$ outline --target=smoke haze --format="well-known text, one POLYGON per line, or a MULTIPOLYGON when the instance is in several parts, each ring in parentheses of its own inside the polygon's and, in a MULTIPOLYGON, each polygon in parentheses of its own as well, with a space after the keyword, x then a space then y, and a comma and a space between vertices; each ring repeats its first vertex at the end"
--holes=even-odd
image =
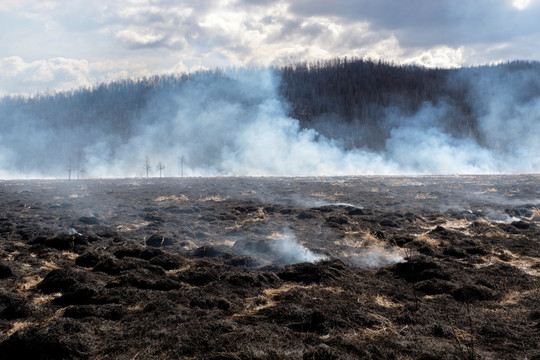
POLYGON ((288 228, 283 228, 278 237, 278 241, 274 243, 272 248, 281 263, 290 264, 301 262, 317 263, 319 261, 328 259, 328 257, 324 255, 313 252, 298 242, 297 238, 294 235, 288 228))
POLYGON ((163 176, 180 176, 182 169, 179 158, 184 158, 183 174, 188 176, 243 175, 251 176, 268 175, 303 176, 385 174, 472 174, 540 171, 540 96, 523 88, 524 84, 533 90, 540 88, 540 80, 535 74, 524 71, 517 74, 469 74, 471 85, 468 96, 472 99, 478 119, 477 134, 455 135, 448 131, 448 119, 456 110, 443 99, 436 103, 426 102, 417 113, 404 115, 398 106, 385 109, 384 126, 389 130, 389 136, 377 150, 367 148, 347 148, 338 140, 329 139, 312 129, 301 128, 299 122, 287 115, 288 105, 279 95, 280 76, 268 69, 252 70, 241 69, 227 71, 217 76, 201 72, 173 93, 156 92, 141 108, 134 124, 120 136, 113 135, 110 124, 105 125, 98 113, 92 125, 78 125, 76 116, 69 127, 49 127, 47 122, 11 108, 3 106, 0 139, 0 178, 67 177, 70 166, 73 178, 77 169, 84 169, 83 175, 89 177, 127 177, 146 176, 145 159, 150 159, 151 176, 160 176, 156 168, 158 161, 164 165, 163 176))

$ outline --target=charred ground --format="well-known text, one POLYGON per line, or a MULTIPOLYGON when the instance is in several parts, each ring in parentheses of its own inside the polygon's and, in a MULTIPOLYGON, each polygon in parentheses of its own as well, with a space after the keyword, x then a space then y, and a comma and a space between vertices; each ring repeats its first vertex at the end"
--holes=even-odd
POLYGON ((298 178, 215 178, 58 181, 6 181, 0 183, 0 349, 3 358, 155 359, 381 359, 400 358, 423 359, 540 359, 540 176, 510 176, 298 178), (296 262, 313 255, 326 257, 318 263, 296 262))

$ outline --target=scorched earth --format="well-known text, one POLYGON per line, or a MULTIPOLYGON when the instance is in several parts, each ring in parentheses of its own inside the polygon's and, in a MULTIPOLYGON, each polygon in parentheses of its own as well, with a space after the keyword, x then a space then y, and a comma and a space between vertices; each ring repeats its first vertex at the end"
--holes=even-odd
POLYGON ((188 178, 54 181, 36 180, 0 182, 0 353, 2 359, 469 359, 540 359, 540 175, 508 176, 351 177, 335 178, 188 178))

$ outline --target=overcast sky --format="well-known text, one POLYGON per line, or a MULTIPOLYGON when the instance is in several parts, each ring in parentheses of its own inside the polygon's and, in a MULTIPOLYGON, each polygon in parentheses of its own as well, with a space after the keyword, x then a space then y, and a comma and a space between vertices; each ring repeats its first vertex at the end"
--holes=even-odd
POLYGON ((300 61, 349 56, 442 67, 484 64, 517 59, 540 60, 540 0, 287 0, 281 1, 251 0, 0 0, 0 94, 34 94, 39 91, 68 89, 93 85, 115 79, 229 66, 277 65, 300 61))

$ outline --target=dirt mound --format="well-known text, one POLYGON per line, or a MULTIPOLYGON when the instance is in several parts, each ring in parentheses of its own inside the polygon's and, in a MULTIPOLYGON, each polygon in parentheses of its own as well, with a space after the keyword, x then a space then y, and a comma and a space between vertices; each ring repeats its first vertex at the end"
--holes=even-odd
POLYGON ((347 275, 350 275, 348 269, 344 263, 336 259, 331 261, 322 261, 316 264, 308 263, 299 263, 287 266, 278 272, 277 276, 283 280, 306 284, 317 283, 334 280, 347 275))

